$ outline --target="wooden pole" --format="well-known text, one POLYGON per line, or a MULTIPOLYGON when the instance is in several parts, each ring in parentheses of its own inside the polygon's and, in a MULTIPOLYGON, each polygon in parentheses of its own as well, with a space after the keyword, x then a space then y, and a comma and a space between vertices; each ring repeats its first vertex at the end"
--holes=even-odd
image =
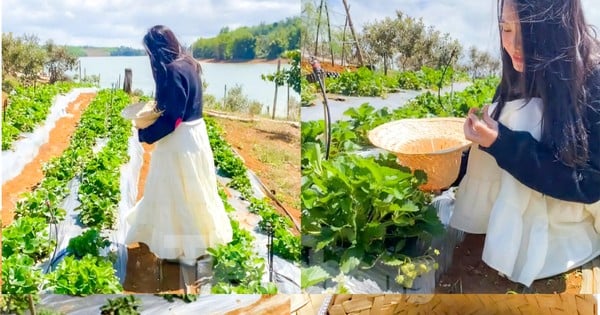
MULTIPOLYGON (((273 110, 272 119, 275 119, 276 107, 277 102, 278 86, 277 82, 275 82, 275 93, 274 97, 273 110)), ((281 60, 279 57, 278 60, 276 75, 279 75, 280 71, 281 60)))
POLYGON ((345 64, 345 48, 346 40, 345 35, 346 37, 346 31, 348 24, 348 17, 346 17, 345 22, 343 33, 342 44, 342 48, 341 65, 344 66, 345 64))
POLYGON ((332 66, 334 66, 335 65, 333 49, 331 34, 330 20, 327 3, 325 3, 325 10, 327 19, 328 33, 328 40, 330 49, 331 61, 332 66))
POLYGON ((78 62, 79 66, 78 64, 79 76, 79 81, 82 82, 84 78, 82 77, 81 68, 81 59, 79 59, 78 62))
POLYGON ((226 105, 227 91, 227 86, 225 83, 224 90, 223 104, 222 108, 223 107, 222 109, 224 110, 226 109, 226 105))
POLYGON ((125 75, 123 85, 123 89, 126 93, 131 94, 132 90, 132 69, 128 68, 126 68, 125 71, 125 75))
POLYGON ((362 52, 354 29, 350 15, 349 8, 347 2, 347 0, 343 0, 343 2, 347 15, 348 22, 351 32, 353 36, 357 51, 360 66, 364 65, 362 52))
POLYGON ((287 84, 287 118, 289 121, 290 117, 290 86, 291 85, 287 84))
POLYGON ((317 19, 317 23, 316 38, 315 43, 314 56, 316 57, 318 53, 318 42, 320 27, 321 14, 324 0, 321 0, 319 8, 319 11, 317 19))

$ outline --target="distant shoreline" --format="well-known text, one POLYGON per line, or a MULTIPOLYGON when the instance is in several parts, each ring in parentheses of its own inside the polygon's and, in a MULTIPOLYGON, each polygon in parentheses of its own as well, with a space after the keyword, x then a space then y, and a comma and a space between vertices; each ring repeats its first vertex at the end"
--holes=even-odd
MULTIPOLYGON (((272 59, 272 60, 261 58, 246 60, 226 60, 206 59, 202 59, 196 58, 194 59, 201 63, 222 64, 277 64, 278 59, 272 59)), ((88 57, 141 57, 139 56, 116 56, 98 55, 93 56, 81 56, 77 58, 88 57)), ((282 66, 290 63, 288 59, 280 58, 282 66)))
MULTIPOLYGON (((197 61, 203 63, 213 63, 218 64, 216 63, 231 64, 239 64, 237 63, 246 64, 277 64, 278 59, 273 59, 271 60, 259 58, 255 59, 245 60, 227 60, 205 59, 200 59, 196 58, 197 61)), ((281 64, 287 64, 289 63, 287 59, 285 59, 281 58, 281 64)))

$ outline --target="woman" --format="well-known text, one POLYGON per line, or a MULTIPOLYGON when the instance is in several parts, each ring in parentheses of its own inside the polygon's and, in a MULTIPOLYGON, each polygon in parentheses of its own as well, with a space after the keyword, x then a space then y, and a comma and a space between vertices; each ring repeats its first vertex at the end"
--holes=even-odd
POLYGON ((530 286, 534 280, 559 274, 586 263, 600 254, 600 134, 600 45, 585 22, 580 0, 562 1, 536 0, 500 0, 498 11, 502 50, 502 78, 491 106, 484 106, 481 121, 475 114, 475 109, 470 110, 464 126, 465 137, 475 143, 469 153, 466 173, 458 188, 451 226, 470 233, 486 234, 482 258, 484 262, 512 280, 530 286))
POLYGON ((150 250, 163 260, 175 260, 189 267, 183 278, 187 286, 191 284, 189 273, 195 273, 194 267, 198 258, 206 253, 207 248, 230 242, 232 238, 232 228, 217 190, 217 183, 212 151, 210 145, 205 123, 202 117, 202 87, 200 77, 200 66, 193 58, 186 54, 171 30, 164 26, 158 25, 151 28, 145 36, 143 41, 149 56, 156 87, 156 106, 162 114, 152 125, 138 131, 139 141, 150 144, 155 143, 143 197, 135 207, 127 220, 131 227, 126 239, 126 243, 139 242, 147 244, 150 250))

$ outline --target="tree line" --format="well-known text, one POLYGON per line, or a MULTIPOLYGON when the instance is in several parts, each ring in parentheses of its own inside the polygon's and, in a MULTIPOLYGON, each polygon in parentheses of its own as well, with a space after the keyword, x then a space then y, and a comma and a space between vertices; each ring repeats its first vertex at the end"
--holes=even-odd
POLYGON ((301 19, 298 17, 291 17, 284 20, 270 24, 261 23, 260 25, 251 27, 242 27, 232 30, 227 27, 222 28, 216 37, 208 38, 199 38, 191 47, 194 58, 224 60, 246 60, 258 58, 273 59, 278 58, 284 51, 299 49, 300 45, 301 31, 301 19))
MULTIPOLYGON (((425 25, 422 19, 411 17, 400 11, 396 11, 395 16, 365 24, 357 35, 357 42, 368 64, 379 66, 387 75, 388 70, 392 68, 402 71, 416 71, 424 67, 429 67, 438 69, 448 67, 469 73, 473 78, 497 74, 500 66, 500 60, 474 47, 465 48, 447 33, 443 33, 430 26, 425 25)), ((328 29, 326 17, 319 13, 319 8, 314 1, 304 1, 302 9, 302 23, 305 27, 302 32, 303 53, 313 54, 316 50, 321 57, 330 57, 337 60, 344 58, 346 62, 357 64, 358 51, 350 32, 347 27, 333 26, 328 29), (320 42, 315 42, 316 38, 320 38, 320 42)))
POLYGON ((2 33, 2 63, 3 91, 5 88, 5 83, 15 79, 22 84, 26 84, 37 81, 42 73, 47 72, 50 83, 66 79, 65 72, 74 68, 77 62, 77 57, 68 51, 67 46, 60 46, 49 40, 42 44, 37 36, 33 35, 24 35, 16 37, 11 33, 2 33))

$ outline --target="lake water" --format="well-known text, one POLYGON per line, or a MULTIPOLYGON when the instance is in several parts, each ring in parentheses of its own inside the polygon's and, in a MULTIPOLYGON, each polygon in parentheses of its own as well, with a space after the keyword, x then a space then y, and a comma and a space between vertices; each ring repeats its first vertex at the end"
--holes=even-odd
MULTIPOLYGON (((262 80, 260 76, 264 74, 274 73, 278 65, 262 63, 256 64, 224 63, 201 63, 203 71, 202 79, 209 84, 205 93, 213 95, 218 99, 223 99, 225 87, 229 90, 237 84, 242 86, 243 93, 251 100, 255 100, 263 104, 263 113, 267 112, 268 107, 271 113, 275 94, 275 88, 274 83, 262 80)), ((132 89, 139 89, 149 96, 154 94, 154 83, 147 55, 133 57, 81 57, 81 75, 100 75, 100 88, 110 88, 119 84, 122 89, 125 68, 132 68, 132 89)), ((276 112, 276 116, 285 118, 287 114, 287 87, 283 86, 278 89, 276 112)), ((294 98, 299 102, 300 96, 290 88, 290 98, 294 98)), ((282 69, 290 66, 282 64, 282 69)))

